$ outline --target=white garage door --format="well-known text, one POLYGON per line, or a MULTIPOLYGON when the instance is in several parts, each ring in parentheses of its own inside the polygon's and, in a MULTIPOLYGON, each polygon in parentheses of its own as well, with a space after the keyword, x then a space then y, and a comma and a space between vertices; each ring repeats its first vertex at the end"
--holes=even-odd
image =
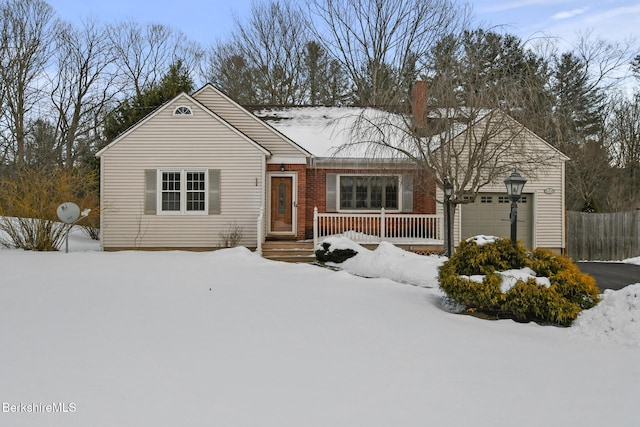
MULTIPOLYGON (((509 238, 511 225, 509 219, 511 202, 505 193, 480 193, 472 203, 461 205, 461 223, 462 239, 477 235, 490 235, 509 238)), ((524 194, 518 204, 517 239, 527 248, 532 249, 533 221, 533 194, 524 194)))

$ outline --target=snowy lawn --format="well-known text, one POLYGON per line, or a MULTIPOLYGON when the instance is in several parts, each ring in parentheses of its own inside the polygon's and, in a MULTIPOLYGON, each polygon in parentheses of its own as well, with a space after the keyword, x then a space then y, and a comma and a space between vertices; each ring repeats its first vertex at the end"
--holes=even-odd
MULTIPOLYGON (((624 344, 603 341, 603 335, 588 333, 603 327, 605 320, 591 320, 587 331, 481 319, 446 312, 441 307, 441 293, 433 285, 439 261, 430 257, 416 258, 391 252, 366 255, 357 262, 360 275, 393 277, 404 282, 418 281, 422 286, 414 286, 383 278, 368 279, 309 265, 296 265, 267 261, 242 248, 208 253, 162 252, 101 253, 75 235, 72 253, 36 253, 0 249, 0 399, 3 405, 0 426, 261 426, 367 426, 640 426, 640 346, 631 339, 624 344), (63 404, 68 412, 46 412, 51 404, 63 404), (368 262, 374 273, 363 272, 368 262)), ((608 313, 608 317, 636 316, 634 322, 640 321, 640 307, 636 306, 640 285, 634 285, 608 313)), ((617 291, 604 298, 614 301, 617 291)))

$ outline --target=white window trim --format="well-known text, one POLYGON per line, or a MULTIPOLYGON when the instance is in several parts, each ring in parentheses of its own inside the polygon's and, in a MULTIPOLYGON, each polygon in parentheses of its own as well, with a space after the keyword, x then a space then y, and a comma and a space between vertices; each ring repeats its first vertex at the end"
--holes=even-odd
POLYGON ((347 174, 337 174, 336 187, 336 204, 337 212, 342 213, 377 213, 381 211, 381 209, 345 209, 341 208, 341 177, 398 177, 398 207, 394 209, 389 208, 385 208, 385 212, 391 212, 395 213, 402 212, 403 200, 403 178, 402 174, 378 174, 356 173, 351 173, 347 174))
POLYGON ((158 215, 168 215, 172 216, 181 215, 195 216, 208 215, 209 199, 209 189, 208 168, 190 168, 186 169, 178 168, 164 168, 157 170, 157 209, 156 211, 158 215), (162 187, 163 177, 163 173, 180 173, 180 211, 162 211, 162 197, 163 191, 162 187), (204 173, 204 182, 205 186, 204 193, 205 197, 204 210, 200 211, 187 211, 186 207, 187 205, 187 184, 187 172, 198 173, 204 173))

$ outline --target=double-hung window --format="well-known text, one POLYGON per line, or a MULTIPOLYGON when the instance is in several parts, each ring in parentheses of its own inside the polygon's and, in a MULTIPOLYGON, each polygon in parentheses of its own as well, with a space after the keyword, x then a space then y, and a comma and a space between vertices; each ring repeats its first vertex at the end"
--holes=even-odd
POLYGON ((169 171, 163 171, 159 174, 161 193, 159 204, 160 212, 180 214, 181 213, 206 213, 207 205, 207 172, 202 170, 173 170, 169 171))
POLYGON ((393 210, 399 209, 399 176, 369 176, 343 175, 339 177, 340 204, 339 205, 341 210, 378 210, 382 208, 393 210))

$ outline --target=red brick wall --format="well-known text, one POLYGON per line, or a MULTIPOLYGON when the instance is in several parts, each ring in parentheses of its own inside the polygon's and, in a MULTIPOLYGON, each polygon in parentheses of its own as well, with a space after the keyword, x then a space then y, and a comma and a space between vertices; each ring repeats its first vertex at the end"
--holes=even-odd
MULTIPOLYGON (((307 169, 306 174, 306 209, 304 213, 304 218, 305 226, 303 227, 304 233, 298 235, 307 238, 312 238, 313 228, 313 211, 316 206, 321 213, 326 212, 326 173, 355 174, 376 174, 382 172, 378 169, 307 169)), ((436 204, 434 198, 430 195, 435 193, 435 184, 432 184, 429 192, 425 191, 418 185, 414 185, 413 199, 413 205, 414 209, 411 213, 436 214, 436 204)), ((414 184, 417 180, 414 170, 385 170, 385 173, 392 173, 397 174, 410 173, 414 173, 414 184)), ((298 228, 300 233, 300 223, 304 220, 300 219, 298 228)), ((299 216, 302 213, 299 207, 299 216)))
MULTIPOLYGON (((297 239, 307 239, 313 237, 313 217, 314 207, 317 207, 319 212, 326 212, 326 173, 353 174, 376 174, 382 172, 378 169, 307 169, 306 165, 294 164, 285 164, 285 172, 297 172, 298 197, 297 239)), ((418 185, 414 185, 413 200, 414 213, 436 214, 436 204, 431 194, 435 194, 435 184, 428 192, 418 185)), ((416 173, 412 170, 385 170, 385 173, 401 174, 406 173, 416 173)), ((281 164, 267 164, 267 171, 280 171, 281 164)), ((418 180, 414 176, 414 183, 418 180)))

